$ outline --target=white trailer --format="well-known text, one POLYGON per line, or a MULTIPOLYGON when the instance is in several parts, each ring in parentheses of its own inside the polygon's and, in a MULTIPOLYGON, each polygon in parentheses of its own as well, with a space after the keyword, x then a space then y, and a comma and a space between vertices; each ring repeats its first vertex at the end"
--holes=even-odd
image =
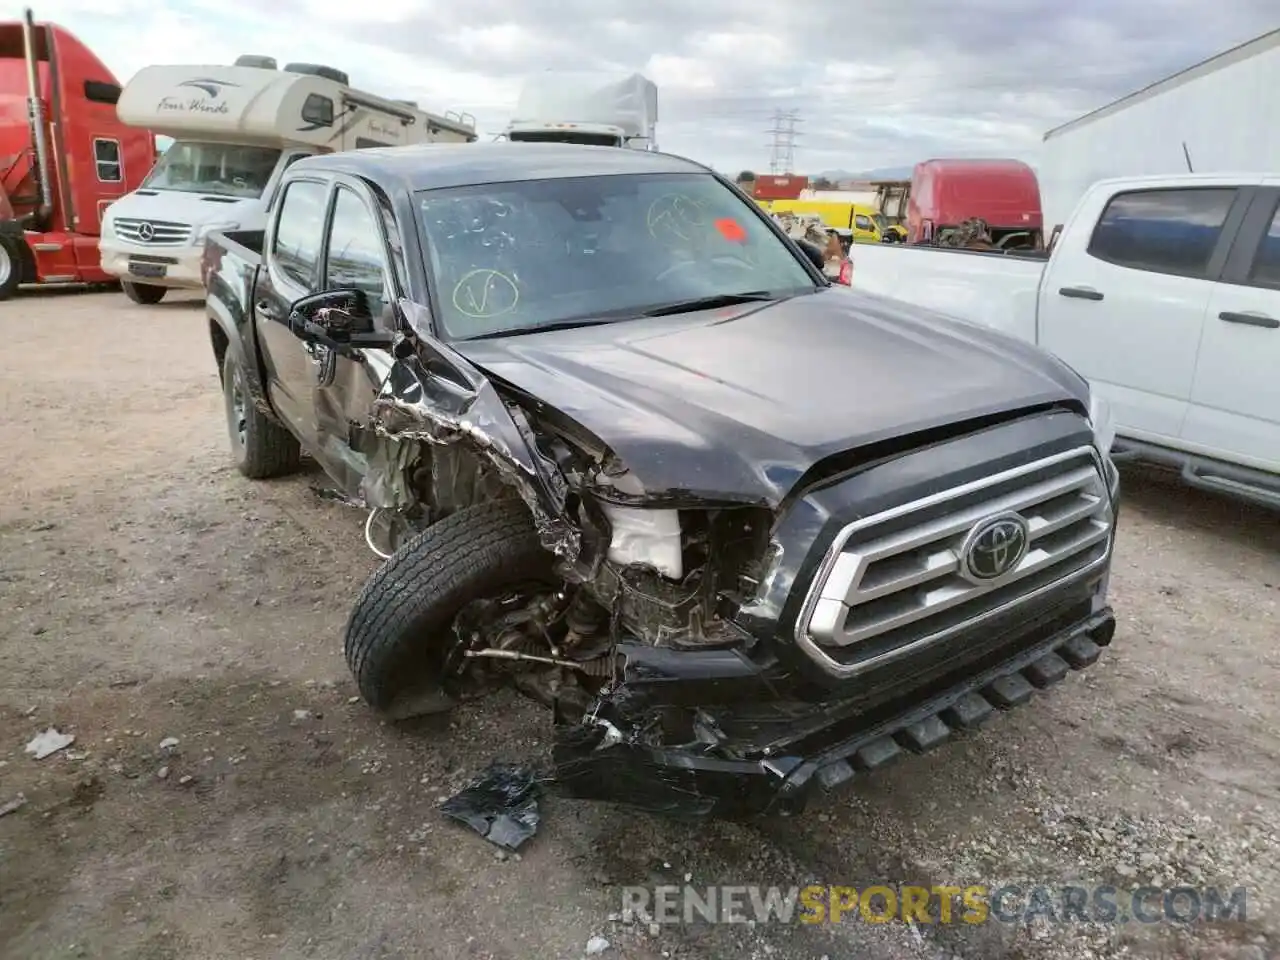
POLYGON ((503 134, 511 141, 539 141, 568 142, 656 151, 656 127, 658 116, 657 85, 639 73, 623 77, 586 71, 547 71, 529 79, 522 89, 513 118, 503 134))
POLYGON ((157 303, 169 288, 202 288, 201 264, 205 235, 214 230, 252 230, 264 227, 266 205, 284 169, 296 159, 318 153, 443 141, 465 143, 477 140, 474 118, 459 114, 438 115, 421 110, 413 101, 387 99, 353 89, 346 74, 334 68, 308 64, 286 64, 282 71, 270 57, 243 56, 233 65, 159 65, 143 68, 123 88, 116 107, 120 121, 174 139, 139 189, 110 205, 104 215, 99 247, 104 270, 120 278, 127 294, 138 303, 157 303))
POLYGON ((1221 173, 1244 169, 1274 169, 1280 166, 1280 28, 1227 51, 1045 133, 1039 176, 1045 230, 1064 223, 1091 185, 1104 178, 1140 176, 1168 176, 1186 173, 1221 173))

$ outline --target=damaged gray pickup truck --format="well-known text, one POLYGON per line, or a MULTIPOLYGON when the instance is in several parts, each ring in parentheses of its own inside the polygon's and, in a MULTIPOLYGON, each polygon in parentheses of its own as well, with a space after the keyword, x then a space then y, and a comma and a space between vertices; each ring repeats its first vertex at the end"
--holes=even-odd
POLYGON ((209 324, 236 461, 245 476, 263 479, 296 470, 304 449, 348 496, 369 509, 365 538, 385 561, 358 595, 345 632, 345 655, 365 701, 392 718, 442 710, 504 682, 552 707, 554 779, 563 793, 684 815, 796 813, 819 785, 829 789, 908 750, 924 751, 1096 660, 1116 626, 1106 598, 1119 491, 1108 415, 1075 372, 1032 346, 900 303, 831 286, 813 259, 724 178, 695 163, 663 154, 572 145, 492 143, 365 150, 306 158, 290 167, 271 201, 266 231, 212 234, 203 261, 209 324))

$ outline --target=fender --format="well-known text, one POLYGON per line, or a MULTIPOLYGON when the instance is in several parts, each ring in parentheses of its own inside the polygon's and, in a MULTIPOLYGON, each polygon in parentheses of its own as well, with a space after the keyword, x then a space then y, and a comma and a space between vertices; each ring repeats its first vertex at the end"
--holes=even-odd
POLYGON ((206 248, 204 270, 206 289, 206 316, 212 324, 216 324, 228 342, 228 350, 233 351, 242 363, 246 389, 254 405, 262 414, 281 426, 286 426, 271 404, 266 387, 265 368, 258 343, 252 305, 258 267, 244 263, 233 257, 228 263, 225 249, 210 243, 206 248))
POLYGON ((397 302, 402 316, 415 331, 415 343, 401 337, 391 349, 395 359, 372 406, 371 418, 374 431, 391 440, 418 440, 440 444, 466 442, 491 461, 530 507, 544 546, 573 565, 581 550, 581 532, 568 513, 568 485, 558 466, 538 449, 532 428, 519 408, 505 403, 487 378, 474 365, 437 338, 416 331, 430 330, 427 309, 405 298, 397 302))

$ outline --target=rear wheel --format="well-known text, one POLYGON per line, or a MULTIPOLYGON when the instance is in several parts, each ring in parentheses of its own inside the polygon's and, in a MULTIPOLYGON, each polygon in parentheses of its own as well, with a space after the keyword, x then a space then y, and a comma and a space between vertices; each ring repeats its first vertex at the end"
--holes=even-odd
POLYGON ((241 363, 233 352, 228 351, 223 364, 223 377, 224 403, 231 447, 236 466, 243 475, 251 479, 265 479, 292 473, 299 467, 301 455, 300 445, 294 436, 283 427, 267 418, 256 406, 249 395, 241 363))
POLYGON ((133 281, 121 281, 122 288, 129 299, 138 304, 145 305, 157 304, 164 298, 167 292, 167 288, 148 284, 137 283, 133 281))
POLYGON ((25 243, 20 237, 4 236, 0 238, 0 300, 5 300, 13 296, 22 280, 27 253, 25 243))

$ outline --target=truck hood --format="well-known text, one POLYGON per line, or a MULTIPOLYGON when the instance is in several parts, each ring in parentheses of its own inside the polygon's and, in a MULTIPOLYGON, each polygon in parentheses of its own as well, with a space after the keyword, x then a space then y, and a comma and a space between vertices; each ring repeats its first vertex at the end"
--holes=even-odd
POLYGON ((453 344, 454 348, 500 386, 506 385, 574 420, 610 447, 652 494, 677 493, 710 499, 777 505, 806 470, 830 455, 923 430, 1045 403, 1074 401, 1087 410, 1088 386, 1067 367, 1033 347, 984 329, 895 301, 840 288, 779 302, 453 344))

